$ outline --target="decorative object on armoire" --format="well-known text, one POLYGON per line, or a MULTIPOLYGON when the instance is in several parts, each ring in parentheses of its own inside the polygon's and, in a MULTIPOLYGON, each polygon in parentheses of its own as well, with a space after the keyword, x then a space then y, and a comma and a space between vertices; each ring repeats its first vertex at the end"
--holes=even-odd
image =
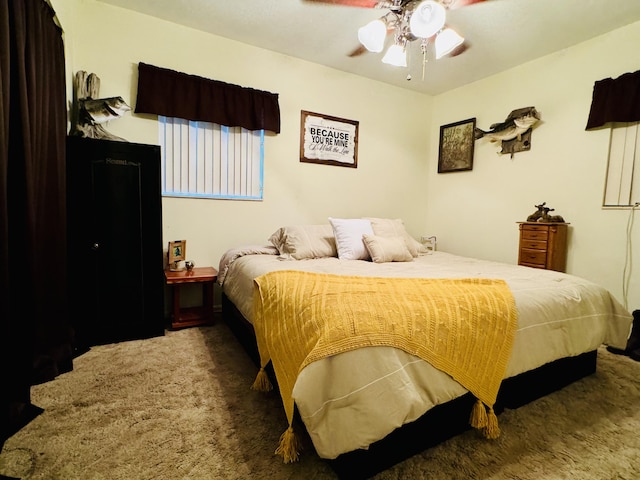
POLYGON ((559 223, 566 223, 563 217, 559 215, 549 215, 549 212, 556 210, 546 206, 546 201, 540 204, 534 206, 538 209, 535 212, 527 217, 527 222, 559 223))
POLYGON ((175 241, 170 241, 168 247, 167 254, 169 270, 172 271, 178 271, 182 269, 179 266, 179 262, 186 260, 186 240, 177 240, 175 241))
POLYGON ((543 223, 539 221, 533 222, 519 222, 520 238, 518 257, 518 265, 564 272, 566 267, 567 245, 567 237, 568 223, 543 223))
POLYGON ((474 134, 476 122, 475 118, 468 119, 445 125, 440 126, 439 154, 438 161, 438 173, 442 173, 472 170, 473 166, 474 146, 474 134))
POLYGON ((533 126, 541 120, 541 114, 533 107, 525 107, 519 109, 513 110, 503 122, 491 124, 489 131, 485 131, 478 128, 475 129, 475 139, 486 138, 493 142, 501 142, 502 148, 499 154, 504 154, 509 153, 513 159, 514 153, 531 150, 531 134, 533 126))
POLYGON ((86 71, 78 71, 74 78, 74 96, 71 114, 71 124, 70 135, 98 139, 103 139, 119 141, 127 141, 110 133, 104 128, 103 124, 118 118, 131 109, 121 97, 99 98, 100 80, 98 76, 93 73, 87 75, 86 71))
POLYGON ((78 344, 85 347, 99 344, 164 335, 164 301, 163 254, 160 167, 160 146, 69 136, 67 142, 68 277, 70 298, 74 299, 69 304, 70 316, 78 344))
POLYGON ((185 267, 187 271, 191 271, 194 269, 195 265, 196 264, 192 261, 185 261, 185 267))

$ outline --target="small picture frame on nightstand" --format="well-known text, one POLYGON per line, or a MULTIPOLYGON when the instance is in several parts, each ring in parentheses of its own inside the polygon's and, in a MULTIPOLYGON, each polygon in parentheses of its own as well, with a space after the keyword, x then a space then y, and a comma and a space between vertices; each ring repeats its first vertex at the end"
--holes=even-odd
POLYGON ((175 241, 169 241, 167 256, 168 254, 168 266, 170 271, 177 271, 181 269, 178 266, 180 261, 184 261, 186 258, 186 240, 179 240, 175 241))

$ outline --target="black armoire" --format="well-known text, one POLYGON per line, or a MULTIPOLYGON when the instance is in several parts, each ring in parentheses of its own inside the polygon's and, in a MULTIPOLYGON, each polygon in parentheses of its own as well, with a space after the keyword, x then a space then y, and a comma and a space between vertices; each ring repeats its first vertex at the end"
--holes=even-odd
POLYGON ((67 198, 69 306, 71 322, 75 333, 75 350, 80 353, 93 345, 164 335, 164 292, 160 164, 160 146, 69 136, 67 140, 67 198))

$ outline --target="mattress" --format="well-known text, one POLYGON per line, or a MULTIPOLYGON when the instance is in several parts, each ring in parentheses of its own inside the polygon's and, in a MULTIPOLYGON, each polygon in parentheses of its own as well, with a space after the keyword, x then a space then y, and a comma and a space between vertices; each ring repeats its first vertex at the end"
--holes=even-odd
MULTIPOLYGON (((518 325, 512 354, 507 367, 505 379, 536 368, 561 358, 570 357, 594 350, 603 343, 624 349, 633 318, 607 290, 592 282, 565 273, 487 261, 438 252, 417 257, 411 262, 376 263, 358 260, 341 260, 331 257, 308 260, 283 260, 268 250, 262 251, 251 249, 224 256, 220 266, 222 290, 248 321, 252 321, 253 279, 274 270, 293 270, 350 275, 389 277, 456 278, 487 278, 504 280, 512 290, 518 312, 518 325)), ((365 448, 404 424, 413 421, 435 406, 464 395, 468 391, 449 376, 426 362, 403 351, 389 347, 368 347, 336 355, 310 364, 301 371, 294 387, 293 395, 297 408, 319 456, 332 459, 343 453, 365 448)))

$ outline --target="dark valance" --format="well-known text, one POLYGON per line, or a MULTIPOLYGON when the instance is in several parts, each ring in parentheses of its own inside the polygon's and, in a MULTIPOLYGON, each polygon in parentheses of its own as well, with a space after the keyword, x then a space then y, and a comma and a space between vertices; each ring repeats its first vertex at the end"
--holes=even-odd
POLYGON ((595 82, 593 92, 592 104, 586 128, 586 130, 601 127, 607 123, 614 122, 635 122, 640 121, 640 70, 632 73, 626 73, 615 79, 608 78, 595 82))
POLYGON ((146 113, 195 121, 206 121, 230 127, 239 126, 249 130, 268 130, 276 133, 280 133, 280 117, 278 94, 252 89, 158 67, 140 62, 138 66, 139 73, 137 99, 135 113, 146 113))

